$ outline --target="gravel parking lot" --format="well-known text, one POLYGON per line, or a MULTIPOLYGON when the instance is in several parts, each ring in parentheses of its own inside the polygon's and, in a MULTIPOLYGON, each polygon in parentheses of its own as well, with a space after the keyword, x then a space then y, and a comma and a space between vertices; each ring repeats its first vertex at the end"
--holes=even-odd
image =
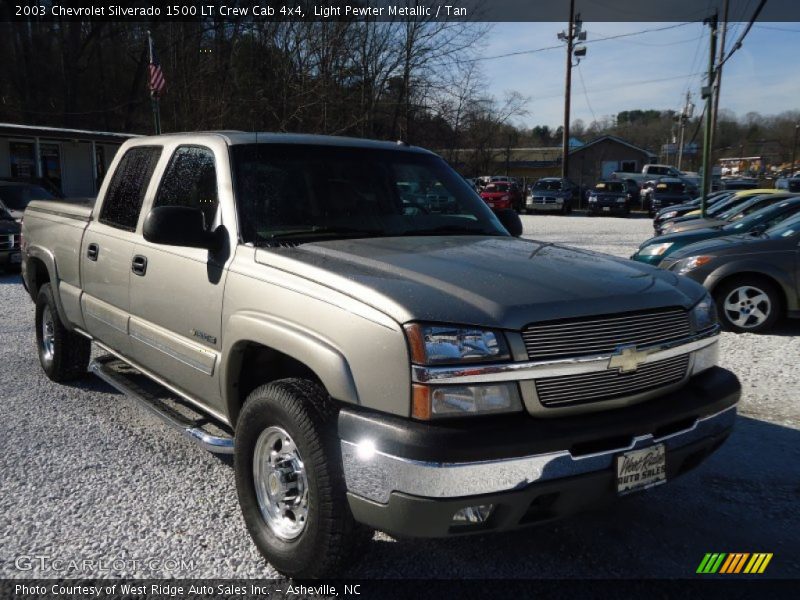
MULTIPOLYGON (((91 576, 188 577, 228 578, 276 576, 249 540, 239 511, 230 461, 207 453, 98 380, 90 378, 71 386, 54 385, 41 373, 34 348, 33 307, 17 276, 1 275, 0 280, 0 390, 3 394, 0 432, 0 577, 87 576, 77 572, 54 572, 33 563, 31 570, 20 570, 19 557, 42 555, 64 560, 144 561, 137 570, 121 564, 91 576)), ((614 505, 558 523, 511 534, 435 541, 397 540, 377 533, 364 560, 349 571, 349 576, 384 578, 439 577, 456 578, 691 577, 705 552, 774 552, 766 577, 800 577, 800 366, 800 322, 784 323, 770 336, 722 334, 722 365, 736 372, 744 384, 738 429, 721 450, 698 469, 667 486, 624 499, 614 505)), ((626 256, 652 231, 649 219, 588 218, 579 216, 524 216, 525 236, 626 256)))

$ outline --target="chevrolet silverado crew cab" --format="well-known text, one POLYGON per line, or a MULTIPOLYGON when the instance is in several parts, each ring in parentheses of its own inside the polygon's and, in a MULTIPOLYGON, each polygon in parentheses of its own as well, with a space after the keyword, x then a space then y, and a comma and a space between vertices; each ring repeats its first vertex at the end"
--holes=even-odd
POLYGON ((718 326, 713 302, 703 287, 690 279, 640 263, 521 238, 520 220, 512 210, 494 213, 438 155, 408 145, 331 137, 218 132, 135 138, 121 146, 94 206, 32 201, 24 215, 22 252, 24 284, 36 304, 35 329, 40 364, 50 380, 62 382, 93 372, 210 450, 234 454, 235 479, 244 521, 258 549, 280 572, 297 577, 324 576, 342 569, 377 528, 396 536, 444 537, 515 529, 561 517, 613 498, 667 482, 704 461, 730 434, 740 393, 737 377, 717 366, 718 326), (426 205, 430 190, 447 197, 447 212, 426 205))

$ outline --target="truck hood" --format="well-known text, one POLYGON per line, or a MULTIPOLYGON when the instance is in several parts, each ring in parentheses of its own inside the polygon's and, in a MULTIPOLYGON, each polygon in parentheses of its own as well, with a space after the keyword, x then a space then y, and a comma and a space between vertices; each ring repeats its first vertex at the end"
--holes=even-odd
POLYGON ((530 322, 674 306, 691 307, 704 293, 702 287, 686 278, 629 260, 552 244, 507 237, 468 236, 378 238, 307 243, 293 248, 264 248, 255 250, 256 262, 306 278, 355 298, 385 313, 400 323, 416 320, 469 324, 518 330, 530 322))

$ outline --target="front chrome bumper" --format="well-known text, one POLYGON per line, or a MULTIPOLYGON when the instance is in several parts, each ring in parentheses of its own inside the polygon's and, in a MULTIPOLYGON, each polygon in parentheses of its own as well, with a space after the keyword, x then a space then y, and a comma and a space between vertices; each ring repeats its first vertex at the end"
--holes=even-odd
POLYGON ((368 440, 354 442, 342 440, 341 447, 346 484, 350 493, 381 504, 387 504, 393 491, 426 498, 452 498, 519 490, 535 483, 597 472, 610 469, 617 453, 646 447, 655 443, 664 443, 669 457, 670 451, 728 431, 735 423, 736 407, 732 406, 717 413, 697 419, 685 429, 659 437, 649 434, 637 436, 626 446, 591 454, 575 456, 567 450, 509 459, 452 463, 412 460, 378 451, 368 440))

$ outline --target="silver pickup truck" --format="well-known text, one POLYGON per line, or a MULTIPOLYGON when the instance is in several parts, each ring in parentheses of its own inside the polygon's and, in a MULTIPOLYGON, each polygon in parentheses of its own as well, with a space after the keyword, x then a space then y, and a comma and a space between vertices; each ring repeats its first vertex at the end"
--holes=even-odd
POLYGON ((42 368, 57 383, 94 373, 211 451, 233 453, 235 478, 244 519, 256 545, 273 566, 289 576, 315 577, 339 572, 377 528, 396 536, 443 537, 514 529, 555 519, 628 493, 665 483, 699 464, 727 438, 734 423, 740 387, 734 374, 717 367, 718 327, 713 303, 699 283, 640 263, 520 238, 521 224, 513 210, 494 214, 441 157, 410 145, 315 136, 219 132, 135 138, 121 146, 93 208, 55 202, 32 202, 23 216, 23 282, 36 304, 36 341, 42 368), (447 195, 447 202, 427 203, 428 190, 447 195))

